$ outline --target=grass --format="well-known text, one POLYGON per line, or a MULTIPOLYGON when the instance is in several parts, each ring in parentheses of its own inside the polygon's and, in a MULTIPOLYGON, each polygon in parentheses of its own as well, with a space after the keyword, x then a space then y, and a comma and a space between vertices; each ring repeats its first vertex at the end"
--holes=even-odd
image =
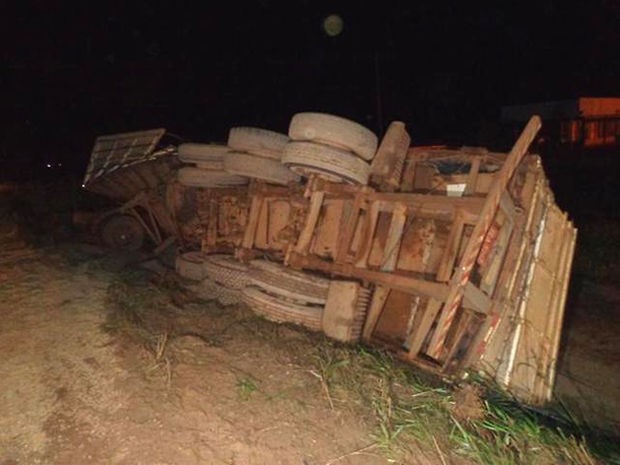
POLYGON ((462 418, 457 415, 455 391, 430 379, 417 377, 411 367, 402 365, 383 353, 359 347, 355 348, 341 347, 325 342, 316 348, 314 354, 316 370, 322 374, 330 397, 329 401, 337 408, 354 408, 366 413, 375 424, 374 443, 393 462, 406 463, 406 457, 422 450, 439 463, 449 463, 460 458, 476 464, 558 464, 589 465, 601 463, 620 463, 620 450, 611 442, 605 442, 597 448, 590 445, 575 425, 569 424, 560 425, 522 408, 515 402, 493 391, 479 400, 481 414, 471 418, 462 418))
POLYGON ((246 376, 238 380, 237 385, 237 389, 238 395, 241 400, 246 401, 250 398, 252 394, 258 390, 257 380, 250 376, 246 376))

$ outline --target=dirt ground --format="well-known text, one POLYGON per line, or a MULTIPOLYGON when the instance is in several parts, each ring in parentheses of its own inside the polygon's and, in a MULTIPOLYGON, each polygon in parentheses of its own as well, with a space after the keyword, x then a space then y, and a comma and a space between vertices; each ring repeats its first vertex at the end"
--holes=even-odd
POLYGON ((554 395, 577 419, 609 434, 620 436, 620 345, 617 338, 620 333, 620 290, 614 286, 587 281, 580 282, 575 279, 567 307, 562 345, 558 365, 554 395))
MULTIPOLYGON (((76 244, 33 249, 4 231, 0 233, 0 285, 0 465, 31 464, 238 464, 362 465, 391 463, 375 442, 376 421, 364 409, 342 408, 325 394, 324 386, 310 364, 300 362, 311 348, 313 338, 302 330, 259 321, 243 309, 189 301, 179 293, 177 323, 184 331, 163 331, 159 347, 150 350, 104 330, 110 308, 109 292, 124 292, 116 278, 128 256, 107 262, 98 251, 76 244)), ((567 328, 556 393, 568 407, 590 422, 613 430, 618 428, 620 380, 618 370, 619 357, 613 324, 620 299, 617 292, 591 283, 581 287, 567 328)), ((418 452, 398 463, 443 464, 445 460, 418 452)))
MULTIPOLYGON (((35 251, 25 248, 4 249, 0 255, 0 413, 0 464, 293 464, 382 464, 388 461, 372 447, 370 422, 354 412, 331 408, 315 373, 297 364, 285 348, 304 334, 285 327, 278 328, 279 348, 262 339, 241 339, 226 335, 226 328, 216 328, 211 342, 188 334, 162 344, 167 354, 159 360, 143 348, 112 337, 101 328, 106 316, 106 294, 114 274, 88 263, 68 265, 62 251, 47 249, 35 251)), ((187 316, 200 319, 205 310, 186 305, 187 316)))

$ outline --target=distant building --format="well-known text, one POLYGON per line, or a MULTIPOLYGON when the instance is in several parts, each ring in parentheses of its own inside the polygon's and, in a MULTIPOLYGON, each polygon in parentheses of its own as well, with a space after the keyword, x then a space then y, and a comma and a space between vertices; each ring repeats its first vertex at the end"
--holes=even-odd
POLYGON ((521 125, 529 119, 531 115, 536 114, 543 119, 543 127, 540 134, 539 144, 548 147, 564 147, 570 149, 578 148, 589 149, 620 146, 620 98, 596 98, 585 97, 572 100, 553 101, 531 104, 507 106, 502 107, 501 112, 502 123, 510 125, 521 125))

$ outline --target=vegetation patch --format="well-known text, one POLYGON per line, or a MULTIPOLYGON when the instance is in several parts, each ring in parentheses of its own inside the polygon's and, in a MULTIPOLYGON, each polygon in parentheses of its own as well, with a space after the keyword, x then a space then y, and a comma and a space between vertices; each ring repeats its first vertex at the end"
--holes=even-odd
POLYGON ((441 463, 457 463, 459 459, 467 459, 467 463, 488 464, 564 464, 587 465, 602 463, 620 463, 620 450, 611 440, 585 439, 587 433, 564 416, 561 423, 528 410, 481 382, 456 387, 444 385, 435 380, 422 377, 411 368, 394 360, 385 353, 360 347, 342 347, 325 341, 315 351, 316 368, 323 374, 331 402, 337 408, 357 407, 370 412, 376 423, 374 442, 392 461, 402 463, 403 457, 423 451, 441 463))

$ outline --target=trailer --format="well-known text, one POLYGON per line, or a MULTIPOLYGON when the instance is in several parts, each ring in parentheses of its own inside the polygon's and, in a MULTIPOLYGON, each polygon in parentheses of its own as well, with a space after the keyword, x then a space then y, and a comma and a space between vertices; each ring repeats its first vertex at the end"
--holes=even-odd
POLYGON ((165 203, 167 187, 175 175, 178 162, 176 155, 176 145, 161 143, 166 132, 164 128, 151 130, 101 136, 96 139, 85 176, 82 184, 83 188, 106 197, 114 202, 117 206, 98 215, 92 226, 102 243, 111 248, 125 250, 138 250, 143 247, 146 237, 150 240, 155 252, 158 254, 180 238, 178 229, 165 203))

